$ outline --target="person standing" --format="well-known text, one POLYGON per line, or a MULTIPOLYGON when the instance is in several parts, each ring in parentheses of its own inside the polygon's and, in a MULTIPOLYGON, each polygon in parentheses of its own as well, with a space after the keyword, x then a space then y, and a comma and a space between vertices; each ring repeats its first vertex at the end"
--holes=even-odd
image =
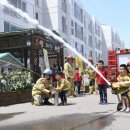
MULTIPOLYGON (((108 103, 107 98, 107 84, 105 80, 97 73, 96 74, 96 83, 98 86, 100 98, 100 100, 99 104, 103 104, 101 105, 106 104, 108 103)), ((103 76, 106 78, 107 78, 107 72, 105 68, 104 67, 104 61, 100 60, 98 62, 98 70, 102 75, 103 76)))
POLYGON ((74 58, 70 55, 69 54, 64 65, 64 69, 65 79, 66 79, 70 82, 71 86, 70 92, 70 96, 74 96, 75 97, 76 96, 74 92, 74 71, 72 63, 73 63, 74 58))
MULTIPOLYGON (((89 94, 93 94, 94 90, 96 91, 94 92, 97 92, 97 88, 95 88, 95 71, 89 66, 88 65, 86 69, 86 73, 89 77, 89 81, 90 79, 89 84, 89 94)), ((94 64, 93 63, 93 59, 90 57, 89 56, 88 60, 93 66, 94 64)))
POLYGON ((82 78, 79 72, 79 68, 75 68, 74 77, 74 81, 76 88, 77 86, 78 94, 80 94, 80 90, 81 86, 82 78))

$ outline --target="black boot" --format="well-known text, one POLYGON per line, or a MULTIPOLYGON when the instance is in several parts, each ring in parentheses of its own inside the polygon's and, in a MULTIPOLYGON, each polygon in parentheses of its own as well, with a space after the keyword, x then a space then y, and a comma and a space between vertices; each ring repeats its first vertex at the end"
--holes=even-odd
POLYGON ((52 105, 54 104, 48 101, 49 99, 50 98, 46 98, 44 102, 44 105, 52 105))
POLYGON ((34 98, 32 96, 31 100, 31 104, 34 105, 34 98))

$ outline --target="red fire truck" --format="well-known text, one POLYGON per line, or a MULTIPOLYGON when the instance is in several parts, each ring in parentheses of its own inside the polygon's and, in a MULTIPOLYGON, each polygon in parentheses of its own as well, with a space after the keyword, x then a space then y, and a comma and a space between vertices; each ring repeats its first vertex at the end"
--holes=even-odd
POLYGON ((123 50, 114 50, 108 51, 108 71, 109 81, 112 82, 116 82, 118 74, 118 69, 121 63, 122 64, 127 64, 130 60, 130 49, 127 49, 123 50))

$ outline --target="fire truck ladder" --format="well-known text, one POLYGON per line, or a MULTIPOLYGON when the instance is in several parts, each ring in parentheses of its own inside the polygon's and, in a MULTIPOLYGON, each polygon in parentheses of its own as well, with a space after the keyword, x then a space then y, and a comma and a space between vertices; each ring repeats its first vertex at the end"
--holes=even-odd
POLYGON ((117 56, 116 51, 108 51, 108 73, 110 82, 116 82, 116 78, 118 73, 117 72, 117 56))

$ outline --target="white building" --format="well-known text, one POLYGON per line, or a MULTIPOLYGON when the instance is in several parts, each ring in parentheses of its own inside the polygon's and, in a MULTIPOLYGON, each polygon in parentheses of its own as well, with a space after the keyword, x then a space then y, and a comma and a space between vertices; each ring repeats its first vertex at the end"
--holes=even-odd
MULTIPOLYGON (((106 60, 105 61, 106 66, 107 64, 107 50, 119 48, 123 48, 124 45, 117 32, 110 26, 103 25, 101 26, 99 22, 94 18, 89 15, 83 7, 79 0, 8 0, 11 4, 27 13, 33 18, 37 19, 41 25, 55 31, 60 34, 60 36, 66 40, 69 44, 84 56, 86 57, 86 58, 90 56, 93 57, 95 63, 100 59, 106 60)), ((0 5, 0 32, 17 31, 22 29, 23 28, 32 28, 33 26, 29 23, 27 22, 25 18, 21 17, 18 13, 12 10, 8 7, 0 5)), ((69 54, 71 54, 75 55, 73 52, 68 49, 65 49, 65 56, 69 54)))
MULTIPOLYGON (((44 21, 43 26, 44 26, 52 30, 54 30, 60 34, 71 46, 75 48, 81 53, 84 55, 84 35, 83 37, 84 29, 83 31, 84 25, 83 10, 82 6, 79 2, 79 0, 44 0, 43 7, 44 16, 43 14, 44 21)), ((73 52, 67 49, 65 49, 65 55, 69 54, 73 54, 73 52)))
POLYGON ((93 34, 94 38, 94 46, 93 47, 94 59, 97 64, 98 60, 104 59, 102 57, 102 52, 104 48, 101 46, 103 46, 102 41, 102 39, 101 26, 97 19, 93 17, 94 31, 94 36, 93 34))
MULTIPOLYGON (((79 0, 42 0, 44 1, 43 6, 43 10, 44 14, 43 16, 44 20, 43 25, 44 26, 59 33, 68 43, 84 56, 87 58, 87 57, 92 56, 94 60, 95 64, 100 59, 104 60, 106 66, 107 64, 107 53, 109 49, 113 49, 122 48, 124 47, 123 43, 118 34, 111 26, 102 25, 95 18, 90 16, 83 7, 79 0)), ((67 49, 65 49, 65 56, 68 54, 72 54, 74 55, 72 51, 70 51, 67 49)))
POLYGON ((103 37, 103 46, 105 47, 102 47, 106 49, 104 50, 103 48, 103 55, 104 53, 103 58, 106 65, 108 64, 107 61, 108 63, 108 59, 107 52, 110 50, 124 49, 124 43, 122 39, 120 37, 115 29, 108 25, 101 25, 103 37))
POLYGON ((114 50, 119 48, 120 49, 124 49, 124 44, 120 37, 119 36, 119 35, 115 29, 108 25, 101 25, 103 33, 105 40, 105 41, 107 45, 108 50, 114 50))
MULTIPOLYGON (((95 62, 100 59, 102 53, 101 49, 101 43, 102 39, 100 25, 98 21, 90 16, 83 7, 79 0, 42 0, 44 1, 43 5, 43 9, 44 15, 43 14, 44 19, 43 26, 44 26, 59 33, 68 43, 84 56, 87 58, 87 57, 91 56, 93 57, 95 62)), ((65 56, 68 54, 72 54, 74 55, 72 51, 70 51, 67 49, 65 49, 65 56)))
POLYGON ((94 26, 92 17, 85 11, 84 12, 84 41, 85 55, 86 58, 90 56, 91 57, 95 56, 94 55, 93 49, 94 45, 94 26))
MULTIPOLYGON (((33 28, 33 27, 30 23, 29 24, 25 18, 24 18, 18 13, 10 8, 6 6, 0 5, 0 32, 7 32, 14 31, 18 31, 24 28, 24 29, 29 28, 33 28)), ((41 24, 43 22, 41 16, 42 16, 41 13, 42 15, 41 11, 42 12, 41 8, 42 4, 41 5, 42 0, 8 0, 10 4, 11 4, 16 7, 25 12, 29 14, 28 15, 32 17, 33 18, 38 19, 41 24)))

